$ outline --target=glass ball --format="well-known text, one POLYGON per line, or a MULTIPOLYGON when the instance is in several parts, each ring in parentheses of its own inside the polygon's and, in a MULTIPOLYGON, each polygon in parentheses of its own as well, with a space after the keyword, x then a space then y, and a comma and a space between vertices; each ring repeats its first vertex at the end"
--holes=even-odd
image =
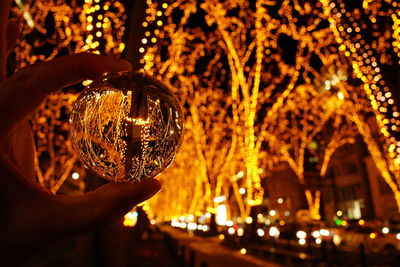
POLYGON ((168 88, 159 81, 142 73, 130 72, 118 72, 109 74, 92 83, 80 94, 75 103, 70 118, 70 136, 74 149, 85 166, 104 178, 115 182, 138 181, 154 177, 159 174, 172 163, 182 140, 183 126, 183 113, 178 101, 168 88))

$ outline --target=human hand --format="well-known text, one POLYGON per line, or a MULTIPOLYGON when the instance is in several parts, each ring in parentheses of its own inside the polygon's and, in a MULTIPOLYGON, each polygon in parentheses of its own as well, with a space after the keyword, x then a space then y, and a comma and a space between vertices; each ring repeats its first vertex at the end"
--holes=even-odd
POLYGON ((12 0, 0 2, 0 213, 1 217, 0 226, 0 249, 3 262, 15 265, 42 250, 53 243, 66 237, 83 232, 116 219, 126 213, 135 205, 150 197, 160 190, 160 183, 152 179, 141 183, 125 184, 108 184, 92 192, 79 196, 69 196, 53 195, 35 182, 33 167, 33 139, 26 120, 27 116, 39 106, 48 94, 56 90, 78 82, 84 79, 95 79, 107 72, 130 70, 131 66, 128 62, 114 58, 85 53, 68 56, 30 66, 19 71, 5 80, 5 68, 6 56, 12 48, 18 36, 18 28, 14 22, 8 20, 8 14, 12 0))

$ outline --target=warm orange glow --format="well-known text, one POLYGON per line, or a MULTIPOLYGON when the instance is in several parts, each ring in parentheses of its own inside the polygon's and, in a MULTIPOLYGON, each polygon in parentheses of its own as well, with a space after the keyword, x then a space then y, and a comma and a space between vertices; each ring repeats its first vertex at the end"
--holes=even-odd
MULTIPOLYGON (((267 1, 264 5, 258 0, 254 10, 249 7, 249 1, 224 1, 206 0, 199 6, 191 0, 168 4, 149 1, 145 20, 142 24, 146 32, 138 52, 142 54, 143 70, 161 79, 174 90, 186 109, 186 131, 185 140, 173 166, 162 175, 163 189, 149 204, 161 219, 190 214, 202 215, 216 212, 218 205, 212 200, 219 196, 226 196, 226 219, 236 216, 248 218, 251 207, 262 203, 264 196, 262 184, 272 170, 284 162, 291 168, 303 186, 311 218, 319 219, 321 190, 307 187, 307 175, 304 170, 311 157, 321 177, 326 176, 333 153, 344 145, 354 143, 357 133, 361 135, 376 166, 393 192, 400 209, 400 143, 398 139, 400 128, 400 114, 388 84, 381 73, 385 64, 400 64, 386 52, 392 50, 400 58, 400 12, 396 1, 384 1, 386 5, 393 6, 385 11, 372 1, 363 1, 363 9, 348 10, 341 1, 320 0, 313 4, 294 1, 267 1), (190 26, 191 16, 200 8, 205 14, 204 21, 213 31, 190 26), (392 24, 386 32, 377 32, 372 41, 365 37, 369 30, 384 20, 392 24), (175 25, 171 14, 177 10, 182 11, 179 23, 175 25), (286 55, 284 42, 293 43, 293 55, 286 55), (316 57, 321 67, 310 64, 316 57), (327 138, 323 132, 328 128, 332 130, 327 138), (235 7, 238 13, 227 15, 235 7), (273 5, 278 17, 268 7, 273 5), (304 23, 297 23, 300 15, 304 23)), ((23 37, 16 47, 16 58, 19 68, 36 62, 55 58, 61 51, 69 53, 88 51, 110 55, 119 55, 126 48, 122 40, 125 30, 126 13, 122 1, 86 1, 82 6, 62 4, 58 1, 24 1, 26 10, 15 7, 13 11, 18 18, 25 12, 40 10, 22 30, 22 37, 34 30, 45 36, 45 14, 54 14, 55 32, 46 38, 59 41, 48 55, 31 53, 46 44, 45 40, 29 43, 23 37)), ((78 164, 67 137, 67 125, 59 111, 63 109, 69 111, 75 98, 74 94, 61 92, 50 97, 40 110, 33 116, 33 127, 37 141, 36 173, 41 184, 56 192, 73 172, 85 174, 84 168, 78 164), (40 158, 50 154, 47 166, 41 165, 40 158)))
POLYGON ((126 214, 125 214, 124 218, 123 225, 127 227, 134 227, 136 225, 137 221, 137 217, 138 215, 136 211, 131 211, 126 214))
MULTIPOLYGON (((18 7, 13 7, 12 11, 15 17, 23 17, 22 11, 31 14, 36 14, 32 18, 33 25, 22 24, 21 37, 15 46, 17 68, 21 68, 36 62, 54 59, 61 54, 87 51, 117 56, 124 48, 122 37, 124 32, 122 28, 126 18, 124 6, 118 1, 112 1, 113 12, 108 11, 108 6, 104 4, 105 13, 94 16, 98 0, 92 1, 86 0, 81 7, 76 2, 66 3, 54 0, 45 1, 41 0, 36 1, 28 0, 24 1, 24 11, 18 7), (37 36, 45 36, 45 38, 39 37, 32 42, 28 42, 24 37, 34 31, 38 31, 37 36), (100 27, 103 21, 107 23, 112 21, 118 32, 100 27), (47 16, 53 16, 54 22, 54 29, 45 29, 47 16), (100 47, 100 39, 105 39, 105 47, 100 47), (46 51, 46 54, 34 54, 33 51, 46 51), (52 32, 51 36, 46 35, 46 32, 52 32), (100 34, 96 34, 99 30, 100 34)), ((57 192, 69 177, 76 178, 78 173, 82 175, 85 174, 85 169, 78 161, 70 142, 67 138, 68 134, 68 123, 65 117, 70 111, 76 97, 75 93, 61 91, 51 95, 37 112, 33 115, 31 120, 36 142, 36 150, 35 169, 39 183, 53 192, 57 192), (42 158, 46 158, 46 164, 42 164, 42 158)), ((84 190, 84 180, 78 178, 79 190, 84 190)))
MULTIPOLYGON (((388 36, 385 32, 380 38, 375 38, 367 45, 361 34, 350 34, 346 29, 345 18, 346 8, 336 9, 334 3, 329 4, 330 1, 320 0, 324 7, 324 12, 328 17, 332 31, 342 50, 349 59, 353 68, 354 73, 364 84, 363 88, 372 108, 384 143, 384 152, 379 148, 376 140, 372 139, 369 127, 357 113, 361 111, 361 107, 353 107, 353 115, 348 114, 353 117, 358 129, 362 135, 372 157, 383 178, 388 184, 394 193, 400 211, 400 194, 399 190, 400 182, 400 153, 394 150, 395 147, 400 147, 400 142, 394 137, 399 131, 397 126, 400 122, 396 115, 398 111, 387 86, 380 73, 379 63, 392 65, 389 55, 385 52, 390 37, 396 40, 392 43, 394 52, 398 47, 399 33, 397 29, 399 24, 398 15, 399 8, 393 2, 389 1, 388 4, 394 6, 386 12, 379 10, 383 5, 374 5, 365 0, 363 2, 364 13, 378 14, 380 11, 379 19, 385 20, 390 16, 393 21, 392 30, 392 35, 388 36), (381 51, 380 60, 374 55, 374 51, 381 51), (393 112, 388 112, 389 108, 393 112)), ((354 20, 353 25, 357 28, 366 29, 368 26, 366 21, 360 21, 354 20)), ((371 23, 376 24, 378 17, 368 16, 371 23)), ((357 17, 360 11, 357 9, 353 11, 357 17)))
MULTIPOLYGON (((226 15, 232 7, 229 0, 222 3, 212 0, 207 0, 199 7, 207 14, 204 21, 215 29, 212 33, 188 26, 192 11, 198 10, 194 3, 185 0, 178 5, 162 6, 163 10, 156 3, 149 3, 147 22, 159 25, 156 43, 144 52, 143 59, 145 70, 158 77, 177 90, 183 104, 187 104, 186 117, 187 134, 180 153, 173 167, 159 178, 165 181, 164 190, 151 203, 158 206, 167 201, 162 199, 173 199, 172 207, 163 207, 158 213, 177 215, 196 212, 203 213, 215 207, 211 200, 218 195, 227 195, 228 220, 232 213, 246 219, 252 205, 259 205, 263 199, 263 191, 259 169, 273 170, 279 163, 286 162, 297 176, 301 184, 307 185, 304 168, 309 160, 306 153, 312 153, 312 160, 317 160, 316 168, 322 177, 326 175, 330 161, 335 151, 344 145, 354 143, 357 134, 361 134, 377 167, 392 190, 400 208, 399 175, 400 158, 396 149, 400 144, 390 132, 399 130, 398 113, 389 90, 380 73, 380 60, 385 60, 385 53, 379 58, 373 55, 373 51, 383 51, 388 38, 398 39, 398 33, 389 36, 385 34, 367 45, 363 37, 367 22, 353 19, 360 15, 360 10, 348 11, 342 3, 340 8, 335 8, 336 3, 328 0, 321 0, 312 6, 307 1, 304 6, 295 1, 285 1, 277 6, 280 18, 274 17, 268 6, 257 3, 254 11, 250 10, 247 2, 236 3, 239 13, 234 16, 226 15), (289 62, 283 56, 279 37, 296 43, 293 54, 293 62, 289 62), (175 9, 184 10, 179 24, 174 24, 169 17, 175 9), (367 112, 373 112, 379 127, 377 133, 367 121, 367 112), (322 65, 318 69, 309 63, 316 54, 322 65), (166 18, 162 24, 154 17, 161 10, 166 18), (167 58, 160 59, 161 46, 167 50, 167 58), (325 128, 332 128, 332 133, 328 136, 323 135, 325 128), (297 24, 298 15, 307 23, 297 24), (203 70, 199 72, 196 62, 201 62, 203 70), (317 142, 317 149, 309 148, 312 142, 317 142), (186 189, 176 193, 177 184, 186 189), (319 27, 322 21, 328 22, 326 27, 319 27), (379 146, 382 139, 384 143, 383 150, 379 146), (352 26, 344 22, 352 19, 352 26)), ((306 188, 305 192, 311 218, 319 219, 320 190, 306 188)), ((398 28, 398 15, 391 8, 388 13, 379 10, 382 17, 391 16, 394 29, 398 28)), ((364 4, 367 13, 377 14, 378 5, 364 4)), ((380 17, 371 17, 369 23, 376 24, 380 17)))

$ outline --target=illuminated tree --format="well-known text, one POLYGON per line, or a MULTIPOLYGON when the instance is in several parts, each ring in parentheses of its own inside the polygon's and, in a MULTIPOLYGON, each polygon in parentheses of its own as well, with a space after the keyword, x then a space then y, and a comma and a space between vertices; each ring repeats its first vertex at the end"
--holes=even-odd
MULTIPOLYGON (((302 184, 307 185, 304 171, 307 153, 311 153, 320 159, 317 170, 323 178, 335 151, 344 144, 352 143, 357 132, 361 135, 377 167, 392 190, 400 208, 400 144, 399 140, 400 114, 396 106, 389 76, 385 74, 398 70, 400 54, 400 33, 399 4, 395 1, 316 1, 228 1, 206 0, 193 1, 179 0, 169 4, 149 0, 143 25, 147 29, 141 43, 149 45, 147 50, 141 47, 143 70, 163 80, 179 97, 186 114, 186 132, 184 142, 175 164, 159 178, 164 181, 164 191, 154 200, 160 217, 177 216, 184 214, 199 214, 216 209, 215 197, 225 196, 228 212, 244 218, 249 215, 251 206, 261 205, 264 193, 261 184, 260 169, 272 170, 277 162, 287 162, 302 184), (246 188, 247 196, 238 193, 241 187, 246 188), (312 142, 317 142, 318 149, 312 149, 312 142), (150 25, 156 26, 151 33, 150 25)), ((25 20, 21 40, 14 49, 17 68, 70 53, 85 51, 117 55, 124 50, 125 45, 122 41, 126 17, 124 7, 119 1, 76 1, 53 0, 49 1, 26 1, 13 9, 14 14, 25 20)), ((76 96, 75 91, 68 90, 59 93, 45 102, 32 121, 37 147, 36 171, 39 182, 55 193, 73 170, 83 172, 72 151, 67 135, 67 115, 76 96)), ((319 193, 304 188, 312 217, 318 218, 319 193)))
MULTIPOLYGON (((179 166, 192 166, 181 170, 180 175, 191 184, 191 188, 195 189, 192 193, 192 197, 186 208, 186 213, 196 213, 214 210, 213 198, 230 193, 224 187, 235 171, 235 155, 237 144, 237 136, 233 134, 235 123, 232 119, 231 107, 232 103, 231 97, 222 89, 227 80, 225 68, 214 68, 215 64, 221 67, 223 63, 219 63, 221 53, 210 54, 206 47, 213 46, 219 51, 218 40, 212 32, 207 37, 205 33, 197 33, 198 40, 186 46, 184 42, 191 34, 195 34, 196 29, 189 32, 175 29, 172 23, 170 34, 160 41, 168 44, 168 51, 170 58, 164 60, 160 54, 158 59, 164 63, 157 66, 161 69, 157 74, 171 87, 180 98, 186 113, 185 138, 181 150, 186 152, 180 152, 174 170, 179 166), (193 55, 202 56, 204 61, 200 64, 193 59, 193 55), (193 73, 195 69, 203 74, 199 75, 193 73), (181 165, 178 161, 181 159, 186 163, 181 165), (181 60, 187 63, 184 65, 180 64, 181 60), (172 60, 177 57, 180 60, 172 60), (187 158, 183 159, 184 154, 187 158), (213 87, 209 87, 212 83, 213 87)), ((178 185, 181 178, 167 172, 160 179, 171 180, 171 176, 178 180, 174 183, 178 185)), ((153 53, 148 53, 144 58, 153 58, 153 53)), ((185 20, 185 16, 180 19, 185 20)))
MULTIPOLYGON (((211 123, 226 140, 233 140, 226 148, 238 155, 229 159, 237 162, 228 164, 244 171, 244 179, 225 179, 226 187, 233 189, 237 196, 238 181, 246 187, 248 195, 243 210, 249 211, 248 206, 260 204, 263 195, 258 172, 260 166, 272 170, 276 162, 287 162, 299 179, 300 183, 305 184, 304 173, 305 153, 316 153, 322 161, 318 165, 319 174, 323 177, 333 154, 342 145, 353 142, 358 130, 362 136, 379 170, 394 192, 400 208, 398 193, 399 185, 396 162, 390 142, 396 142, 385 129, 388 120, 378 113, 385 109, 377 107, 368 88, 374 87, 381 77, 375 78, 367 73, 371 68, 361 70, 357 53, 364 53, 362 49, 379 48, 382 64, 389 57, 383 48, 392 38, 398 41, 398 33, 394 29, 393 34, 376 30, 378 39, 371 38, 374 45, 357 49, 367 41, 356 43, 350 37, 348 33, 366 31, 367 27, 360 25, 349 30, 348 24, 341 25, 341 16, 351 18, 343 3, 339 2, 340 8, 335 8, 336 4, 328 1, 313 2, 303 1, 206 1, 178 1, 168 5, 150 1, 144 26, 148 27, 153 22, 162 28, 155 30, 152 42, 157 44, 149 47, 143 57, 144 70, 153 73, 170 85, 180 94, 190 121, 195 110, 200 109, 214 90, 221 92, 221 108, 230 110, 224 120, 232 122, 232 131, 222 131, 227 126, 215 119, 211 113, 199 118, 200 125, 211 123), (367 123, 369 111, 375 112, 378 128, 382 136, 367 123), (319 137, 322 149, 313 152, 308 146, 319 137), (188 93, 188 88, 196 88, 201 94, 188 93), (331 136, 322 138, 327 128, 331 128, 331 136), (211 72, 218 74, 209 79, 211 72), (389 148, 384 143, 390 140, 389 148), (195 101, 196 97, 205 99, 195 101), (162 16, 166 17, 163 23, 162 16)), ((365 13, 372 22, 379 16, 390 15, 394 22, 392 27, 398 27, 397 13, 391 8, 379 11, 384 4, 375 5, 367 1, 363 5, 364 10, 353 9, 353 23, 365 13)), ((213 140, 215 133, 208 128, 195 128, 191 122, 188 131, 193 131, 194 140, 213 140)), ((319 193, 305 191, 312 217, 318 218, 319 193)), ((391 98, 384 106, 392 105, 394 117, 399 116, 391 98)), ((378 98, 390 98, 389 88, 385 87, 386 93, 379 94, 378 98)), ((208 151, 207 142, 199 142, 200 151, 208 151)), ((203 157, 205 166, 214 164, 212 158, 203 157)), ((377 57, 368 61, 376 72, 377 57)), ((212 187, 216 184, 210 179, 201 179, 212 187)), ((364 61, 372 52, 360 56, 364 61)), ((219 175, 229 177, 222 168, 219 175)), ((398 124, 397 120, 390 119, 390 123, 398 124)), ((178 168, 179 157, 174 168, 178 168)))
POLYGON ((329 131, 330 138, 328 140, 324 140, 324 146, 323 153, 316 153, 322 160, 319 167, 319 173, 321 177, 325 177, 330 161, 330 160, 337 149, 347 144, 351 144, 355 143, 355 138, 358 133, 357 129, 352 121, 346 119, 345 116, 336 115, 332 120, 332 124, 330 127, 334 132, 329 131))
MULTIPOLYGON (((17 69, 40 61, 49 60, 59 56, 85 51, 100 52, 110 55, 117 55, 125 49, 122 40, 124 29, 124 22, 126 18, 124 6, 118 1, 98 1, 86 0, 83 5, 74 0, 67 1, 63 0, 51 0, 47 1, 24 1, 23 5, 19 0, 12 10, 16 18, 23 18, 21 37, 17 43, 14 52, 17 69)), ((72 105, 77 95, 76 91, 66 90, 51 95, 33 116, 31 122, 34 133, 36 148, 35 168, 39 183, 53 192, 57 192, 72 172, 85 173, 84 169, 78 161, 68 137, 68 115, 72 109, 72 105)))
POLYGON ((305 192, 311 216, 319 220, 319 199, 320 191, 313 192, 305 186, 306 180, 305 174, 306 154, 310 149, 310 145, 321 131, 328 121, 333 115, 335 109, 339 108, 342 101, 329 91, 323 95, 318 94, 314 86, 300 85, 294 89, 292 93, 285 99, 284 106, 274 114, 271 120, 271 125, 268 125, 269 131, 267 139, 270 153, 275 153, 279 155, 281 161, 287 162, 290 167, 299 179, 300 184, 305 187, 305 192), (315 194, 315 199, 312 195, 315 194))
POLYGON ((398 72, 400 54, 399 47, 399 15, 400 7, 396 1, 373 1, 364 0, 361 6, 354 5, 350 2, 346 3, 342 1, 322 1, 324 12, 328 17, 331 30, 339 46, 339 50, 349 59, 355 75, 361 80, 364 93, 353 94, 353 88, 348 89, 351 100, 347 106, 348 118, 355 122, 359 131, 362 136, 375 163, 383 178, 392 190, 400 211, 400 148, 399 135, 400 115, 387 81, 393 79, 388 75, 398 72), (374 131, 366 121, 365 110, 370 106, 376 120, 370 120, 378 128, 374 131), (388 22, 389 16, 394 23, 388 22), (370 101, 367 105, 365 100, 370 101))

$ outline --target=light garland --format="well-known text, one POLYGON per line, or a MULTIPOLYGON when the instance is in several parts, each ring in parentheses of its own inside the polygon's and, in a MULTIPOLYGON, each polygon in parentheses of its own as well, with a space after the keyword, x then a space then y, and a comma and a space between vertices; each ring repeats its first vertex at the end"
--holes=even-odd
MULTIPOLYGON (((284 1, 278 5, 269 1, 259 1, 253 8, 246 2, 226 1, 222 3, 212 0, 167 2, 147 0, 146 19, 142 25, 145 29, 140 48, 142 70, 161 79, 175 91, 185 108, 187 133, 181 151, 173 167, 160 177, 164 183, 164 190, 148 204, 158 206, 152 210, 156 216, 167 217, 193 214, 197 216, 216 211, 215 197, 226 196, 227 218, 236 215, 247 219, 251 206, 262 204, 263 198, 260 169, 273 170, 277 163, 286 161, 299 178, 299 183, 308 184, 304 174, 305 154, 311 141, 320 137, 318 142, 325 145, 321 155, 320 174, 325 175, 333 152, 342 145, 354 142, 355 127, 362 136, 374 161, 385 180, 393 191, 400 207, 400 144, 399 140, 400 115, 388 86, 383 79, 381 64, 398 64, 400 44, 399 5, 394 1, 363 1, 363 10, 348 10, 342 1, 321 0, 315 4, 284 1), (388 16, 393 23, 390 28, 369 42, 361 35, 370 27, 375 33, 379 21, 388 16), (365 121, 368 110, 374 113, 384 146, 382 151, 372 129, 365 121), (334 126, 334 133, 330 140, 323 140, 322 131, 330 119, 343 122, 334 126), (292 56, 283 43, 291 42, 294 50, 292 56), (392 45, 396 59, 389 54, 388 46, 392 45), (359 79, 363 86, 348 85, 359 79), (369 17, 367 22, 361 20, 363 15, 369 17), (185 190, 176 190, 177 184, 185 190)), ((83 6, 70 6, 59 0, 46 1, 26 1, 23 7, 12 9, 16 15, 29 14, 33 23, 24 26, 22 35, 27 36, 16 45, 15 54, 19 67, 65 54, 84 51, 117 55, 126 48, 122 41, 126 18, 124 6, 120 1, 85 0, 83 6), (54 29, 45 20, 49 17, 54 18, 54 29), (48 39, 59 40, 52 44, 48 39)), ((59 121, 64 115, 58 111, 62 108, 69 111, 76 94, 61 93, 55 98, 50 98, 34 117, 38 154, 36 169, 40 183, 54 191, 58 190, 66 179, 78 168, 74 155, 65 136, 66 124, 59 121), (47 156, 51 159, 47 165, 38 159, 47 156), (54 153, 61 148, 62 157, 54 153)), ((319 207, 318 192, 309 191, 306 195, 311 212, 317 217, 316 211, 319 207)))
MULTIPOLYGON (((357 131, 362 135, 376 164, 396 195, 400 183, 392 181, 391 173, 396 171, 394 151, 398 144, 391 134, 399 123, 396 118, 387 118, 382 115, 393 111, 393 116, 398 114, 392 97, 380 74, 377 57, 373 57, 371 49, 380 48, 379 43, 385 43, 387 32, 380 36, 380 41, 363 50, 361 46, 362 39, 354 43, 350 35, 358 36, 365 28, 342 6, 336 9, 330 1, 322 1, 315 3, 293 1, 284 1, 279 4, 268 1, 259 1, 252 8, 245 2, 204 0, 200 1, 182 1, 166 4, 155 1, 148 1, 147 17, 144 23, 147 49, 141 47, 143 70, 161 79, 176 91, 186 108, 187 126, 187 137, 175 164, 161 179, 166 182, 163 192, 153 201, 158 205, 171 198, 176 204, 157 213, 161 215, 201 214, 215 210, 214 203, 208 200, 223 195, 227 197, 228 218, 234 214, 244 218, 248 217, 250 206, 260 204, 263 199, 260 175, 257 171, 262 167, 272 171, 278 162, 287 162, 299 178, 300 183, 307 185, 307 179, 304 175, 305 154, 311 141, 318 137, 321 144, 318 156, 322 161, 318 166, 320 174, 325 175, 332 155, 339 147, 353 142, 357 131), (391 148, 384 153, 379 150, 378 140, 371 138, 373 130, 366 122, 367 111, 374 111, 381 130, 391 148), (324 137, 322 133, 330 119, 335 120, 333 136, 324 137), (372 88, 383 88, 381 94, 369 92, 365 86, 356 86, 358 78, 372 88), (351 18, 352 27, 341 25, 340 17, 351 18), (226 158, 225 162, 220 162, 213 157, 218 152, 226 158), (285 42, 293 42, 292 55, 286 46, 285 42), (154 34, 157 38, 156 43, 150 46, 150 37, 154 34), (176 185, 185 184, 185 190, 176 191, 176 185), (158 23, 157 15, 165 15, 165 20, 158 23), (242 195, 238 189, 245 187, 246 196, 242 195), (222 110, 229 110, 221 117, 216 117, 222 110), (154 31, 148 30, 152 25, 160 25, 154 31), (392 167, 387 171, 381 167, 386 164, 392 167), (224 138, 216 138, 216 131, 224 138), (356 59, 365 65, 358 65, 356 59), (215 142, 221 142, 216 149, 215 142), (386 152, 393 159, 386 158, 386 152)), ((319 192, 307 190, 306 195, 312 216, 318 218, 319 192)), ((365 2, 364 6, 374 15, 369 18, 373 24, 383 13, 377 9, 375 2, 365 2)), ((395 11, 390 11, 396 28, 395 11)))
MULTIPOLYGON (((62 55, 86 51, 117 56, 122 52, 125 46, 122 39, 125 30, 124 25, 126 18, 124 6, 120 1, 86 0, 82 6, 74 2, 68 2, 61 0, 55 0, 41 1, 24 1, 24 5, 17 1, 18 6, 11 9, 16 18, 24 16, 27 23, 23 23, 21 36, 16 45, 14 51, 18 69, 40 61, 49 60, 62 55), (30 14, 31 23, 26 14, 30 14), (112 30, 114 28, 119 31, 112 30)), ((31 118, 37 151, 35 162, 35 169, 39 183, 53 192, 57 192, 68 178, 78 184, 78 190, 84 190, 84 183, 82 179, 74 180, 71 175, 73 172, 84 173, 84 167, 79 164, 68 138, 68 127, 67 114, 71 111, 73 102, 76 98, 76 93, 63 91, 52 94, 31 118)))
POLYGON ((324 12, 328 15, 331 28, 339 45, 339 50, 343 52, 345 56, 351 60, 353 70, 357 77, 364 83, 363 87, 373 109, 379 130, 382 135, 381 141, 385 144, 383 156, 375 142, 365 128, 367 127, 354 113, 353 117, 369 149, 369 151, 384 179, 388 184, 394 193, 399 208, 400 210, 400 140, 398 139, 400 131, 399 127, 400 123, 398 108, 395 103, 391 92, 382 77, 381 69, 378 64, 393 64, 390 55, 385 51, 390 50, 390 43, 388 40, 391 36, 395 41, 392 43, 394 52, 399 56, 397 45, 398 23, 396 13, 397 15, 400 11, 394 1, 391 9, 389 5, 391 1, 387 3, 383 1, 373 2, 367 1, 363 1, 363 11, 356 9, 351 13, 346 9, 346 5, 340 0, 338 4, 328 1, 321 1, 324 5, 324 12), (387 15, 393 19, 392 34, 385 31, 383 35, 379 38, 373 39, 369 44, 362 38, 362 32, 367 30, 368 27, 373 28, 369 31, 378 32, 377 19, 382 20, 386 20, 387 15), (368 15, 370 26, 365 22, 360 25, 361 12, 368 15), (380 51, 380 63, 378 56, 374 51, 380 51), (388 9, 385 13, 383 7, 386 3, 388 9))

